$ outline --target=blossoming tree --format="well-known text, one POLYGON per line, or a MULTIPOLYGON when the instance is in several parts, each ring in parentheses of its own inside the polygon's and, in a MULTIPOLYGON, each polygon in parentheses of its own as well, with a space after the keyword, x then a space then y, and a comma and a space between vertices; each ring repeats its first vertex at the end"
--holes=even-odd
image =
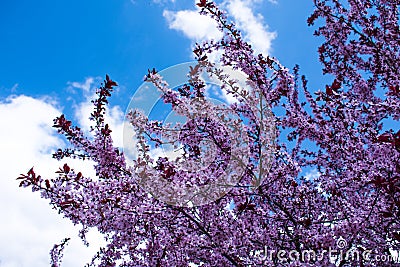
MULTIPOLYGON (((71 148, 58 150, 53 156, 60 161, 67 157, 94 160, 97 177, 86 177, 66 164, 57 171, 57 177, 46 180, 32 170, 20 177, 20 186, 30 187, 49 200, 52 206, 74 223, 82 226, 81 237, 84 241, 88 228, 95 228, 106 237, 107 245, 93 257, 92 266, 331 266, 395 266, 394 261, 380 262, 377 255, 389 257, 393 250, 400 250, 400 130, 387 128, 383 121, 388 118, 398 123, 400 112, 400 59, 399 0, 314 0, 315 9, 307 21, 309 25, 320 23, 314 34, 325 38, 318 50, 324 73, 332 75, 332 81, 321 90, 309 90, 306 77, 300 75, 298 66, 290 70, 281 65, 277 59, 254 52, 225 14, 212 2, 202 0, 197 4, 201 9, 201 14, 211 16, 224 34, 221 40, 197 44, 194 50, 198 63, 190 70, 187 84, 172 89, 155 70, 149 72, 145 79, 158 88, 163 100, 177 113, 187 118, 184 123, 169 124, 151 120, 138 110, 131 111, 127 118, 135 129, 137 140, 137 158, 128 161, 121 149, 113 146, 110 128, 104 118, 109 96, 117 84, 107 76, 97 93, 91 118, 94 122, 92 138, 87 136, 62 115, 54 120, 54 127, 70 141, 71 148), (221 82, 221 89, 236 100, 231 103, 217 106, 207 99, 207 87, 200 75, 202 71, 210 74, 221 82), (168 144, 181 151, 179 157, 152 157, 151 148, 168 144), (231 68, 245 74, 247 86, 239 86, 239 82, 223 72, 223 68, 231 68), (346 255, 326 254, 331 248, 360 254, 359 258, 351 258, 346 255), (303 168, 316 168, 318 175, 309 180, 304 176, 303 168), (218 51, 220 55, 219 65, 209 61, 209 54, 218 51), (306 103, 299 102, 299 94, 305 95, 306 103), (197 168, 199 163, 208 165, 206 169, 197 168), (286 112, 273 114, 279 108, 286 112), (216 153, 204 153, 211 149, 216 153), (289 147, 287 141, 295 143, 289 147)), ((53 266, 59 266, 66 239, 51 252, 53 266)))

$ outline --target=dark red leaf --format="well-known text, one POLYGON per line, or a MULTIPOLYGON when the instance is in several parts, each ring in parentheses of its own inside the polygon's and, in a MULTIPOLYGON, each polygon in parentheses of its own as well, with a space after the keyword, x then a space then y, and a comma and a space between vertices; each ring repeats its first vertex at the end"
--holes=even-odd
POLYGON ((394 231, 393 236, 396 240, 400 241, 400 234, 399 234, 395 232, 394 231))
POLYGON ((389 133, 384 133, 377 137, 377 140, 380 142, 391 142, 392 135, 389 133))
POLYGON ((335 79, 333 83, 332 84, 331 88, 334 90, 337 90, 341 88, 341 83, 335 79))
POLYGON ((48 188, 50 188, 50 183, 48 179, 46 179, 45 182, 46 188, 50 189, 48 188))
POLYGON ((326 94, 330 96, 333 94, 333 91, 331 87, 327 85, 326 86, 326 94))
POLYGON ((380 187, 385 183, 385 179, 383 179, 383 178, 379 176, 380 177, 376 177, 372 182, 373 182, 375 186, 380 187))
POLYGON ((385 212, 381 212, 382 216, 385 218, 389 218, 393 216, 394 215, 390 212, 384 211, 385 212))
POLYGON ((28 171, 28 175, 31 176, 35 176, 35 171, 34 173, 33 167, 28 171))
POLYGON ((309 218, 307 218, 301 221, 301 222, 305 227, 309 227, 311 224, 311 219, 309 218))
POLYGON ((63 165, 63 169, 64 173, 68 174, 70 172, 70 168, 66 163, 63 165))
POLYGON ((256 206, 254 203, 249 203, 251 204, 248 204, 246 209, 249 210, 254 210, 256 206))
POLYGON ((400 86, 398 85, 394 86, 389 86, 389 90, 388 95, 390 95, 395 96, 400 94, 400 86))
POLYGON ((21 176, 17 178, 16 179, 16 180, 25 179, 29 177, 29 176, 22 174, 20 174, 21 176))
POLYGON ((205 7, 207 3, 207 0, 200 0, 200 2, 196 4, 197 6, 201 7, 205 7))
POLYGON ((325 46, 323 45, 318 48, 318 52, 321 54, 325 52, 326 50, 325 51, 325 46))
POLYGON ((238 210, 239 212, 243 211, 246 207, 246 203, 240 203, 238 206, 238 210))
MULTIPOLYGON (((110 77, 106 74, 105 88, 110 89, 112 89, 113 86, 117 86, 117 83, 109 78, 110 77)), ((105 91, 101 91, 103 95, 110 96, 110 95, 109 91, 103 90, 105 91)))

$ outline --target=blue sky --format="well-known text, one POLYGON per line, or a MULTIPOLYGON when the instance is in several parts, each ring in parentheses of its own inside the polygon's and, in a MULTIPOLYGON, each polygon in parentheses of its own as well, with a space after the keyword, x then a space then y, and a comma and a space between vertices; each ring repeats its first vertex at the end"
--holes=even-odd
MULTIPOLYGON (((86 119, 91 107, 90 102, 94 90, 106 73, 120 85, 111 99, 112 108, 108 114, 115 135, 121 134, 121 124, 125 110, 136 89, 141 85, 148 68, 162 69, 194 59, 190 50, 194 42, 217 34, 209 22, 205 22, 192 14, 196 9, 193 1, 182 0, 134 1, 125 0, 109 1, 100 0, 70 1, 51 0, 33 1, 22 0, 18 1, 0 1, 0 34, 0 122, 2 129, 0 133, 0 209, 3 220, 0 232, 0 266, 49 266, 48 252, 53 244, 68 236, 73 238, 65 253, 65 266, 83 266, 95 252, 100 241, 95 231, 89 239, 94 245, 89 248, 84 247, 76 235, 77 230, 59 216, 48 205, 47 201, 25 189, 19 189, 14 178, 34 165, 38 172, 51 177, 60 164, 51 160, 50 151, 66 144, 51 128, 53 118, 63 112, 87 130, 89 126, 86 119)), ((310 81, 311 91, 324 88, 321 68, 318 62, 317 47, 321 41, 312 36, 314 29, 306 26, 306 19, 313 9, 312 0, 299 1, 287 0, 225 0, 223 4, 240 26, 245 36, 259 50, 276 57, 289 68, 300 63, 302 74, 306 74, 310 81)), ((91 173, 87 166, 74 162, 76 167, 87 169, 87 174, 91 173)))
MULTIPOLYGON (((181 31, 171 30, 163 14, 163 10, 173 10, 194 9, 194 2, 178 0, 173 3, 164 1, 159 4, 149 1, 55 1, 45 0, 43 1, 1 1, 0 7, 3 11, 0 20, 0 31, 2 35, 0 46, 0 56, 2 64, 0 66, 0 97, 6 97, 11 94, 24 94, 34 96, 51 95, 62 100, 67 88, 66 84, 71 81, 82 81, 87 77, 104 77, 106 72, 122 86, 121 95, 130 94, 142 82, 142 78, 148 68, 162 69, 191 59, 191 42, 181 31)), ((312 1, 299 1, 281 0, 276 4, 265 1, 253 1, 254 12, 262 14, 271 31, 277 31, 277 37, 272 44, 272 54, 290 68, 298 62, 306 74, 320 74, 316 51, 317 38, 311 36, 314 29, 307 27, 305 20, 312 9, 312 1)))

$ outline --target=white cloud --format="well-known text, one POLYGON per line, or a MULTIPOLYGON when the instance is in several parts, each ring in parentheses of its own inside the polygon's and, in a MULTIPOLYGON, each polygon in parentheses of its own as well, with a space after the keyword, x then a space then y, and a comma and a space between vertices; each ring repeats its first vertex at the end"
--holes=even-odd
POLYGON ((277 36, 276 32, 270 32, 268 25, 264 23, 264 17, 260 14, 254 14, 253 9, 252 11, 254 0, 230 0, 224 2, 223 6, 226 6, 229 14, 232 15, 237 24, 238 28, 241 29, 244 34, 244 38, 251 44, 256 53, 261 53, 268 56, 271 52, 271 43, 277 36))
POLYGON ((164 10, 163 15, 166 19, 170 29, 177 30, 183 32, 185 36, 194 41, 199 42, 204 40, 215 39, 219 39, 222 37, 222 33, 216 28, 217 26, 216 22, 212 19, 206 16, 200 15, 197 10, 183 10, 175 12, 174 11, 164 10))
MULTIPOLYGON (((63 267, 82 266, 89 261, 99 247, 94 244, 99 244, 99 236, 93 231, 89 237, 89 241, 93 241, 93 246, 86 248, 77 236, 79 230, 50 207, 47 200, 41 199, 39 193, 32 193, 28 188, 19 188, 18 183, 15 179, 21 173, 26 173, 33 165, 36 172, 46 177, 54 177, 54 173, 62 163, 51 158, 51 151, 59 147, 65 146, 64 142, 51 126, 55 117, 62 113, 56 106, 55 102, 48 98, 37 99, 21 95, 9 97, 0 102, 0 123, 2 127, 0 134, 0 203, 0 213, 2 217, 2 226, 0 230, 0 266, 19 266, 23 267, 34 266, 49 266, 49 252, 54 243, 59 243, 64 237, 71 237, 70 245, 66 248, 63 267)), ((93 167, 86 162, 69 161, 69 164, 77 169, 82 170, 85 175, 93 175, 93 167)))
POLYGON ((320 177, 321 173, 315 168, 313 168, 304 175, 305 180, 312 182, 320 177))
POLYGON ((69 83, 72 87, 76 88, 81 89, 85 92, 88 93, 90 90, 93 83, 95 79, 92 77, 87 77, 84 83, 75 82, 71 82, 69 83))
MULTIPOLYGON (((271 43, 277 36, 276 32, 269 31, 269 26, 265 23, 262 15, 253 13, 254 3, 261 1, 259 0, 226 0, 222 2, 221 7, 227 10, 236 22, 238 28, 243 32, 245 40, 251 44, 256 53, 262 53, 268 56, 271 52, 271 43)), ((187 10, 173 11, 165 10, 163 14, 167 21, 169 28, 181 31, 186 36, 194 42, 198 42, 211 39, 219 39, 222 37, 222 33, 217 29, 215 21, 207 16, 198 14, 198 9, 196 10, 187 10)), ((271 2, 277 2, 274 0, 268 0, 271 2)))
POLYGON ((319 181, 318 180, 321 175, 321 173, 315 168, 312 169, 306 172, 304 176, 305 180, 313 183, 317 183, 316 186, 316 188, 320 194, 321 193, 324 197, 328 197, 328 194, 323 190, 321 186, 321 182, 319 181))

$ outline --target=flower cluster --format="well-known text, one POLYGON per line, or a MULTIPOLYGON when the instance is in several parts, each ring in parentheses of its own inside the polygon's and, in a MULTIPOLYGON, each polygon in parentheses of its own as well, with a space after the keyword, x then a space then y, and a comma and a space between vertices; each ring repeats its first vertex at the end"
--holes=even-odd
MULTIPOLYGON (((282 262, 276 257, 268 259, 262 253, 266 250, 322 251, 334 247, 339 237, 347 240, 345 250, 373 249, 375 254, 386 255, 400 247, 400 130, 384 128, 384 120, 389 118, 398 123, 400 116, 399 86, 400 78, 399 2, 394 0, 315 0, 315 10, 308 20, 309 25, 324 21, 314 34, 326 38, 318 51, 326 73, 334 77, 332 82, 323 86, 324 90, 309 90, 306 77, 300 75, 298 65, 292 71, 281 65, 277 59, 262 55, 256 55, 224 13, 212 2, 203 0, 198 3, 202 13, 215 19, 224 35, 221 40, 198 43, 193 51, 199 64, 190 70, 188 83, 175 90, 153 69, 145 78, 161 92, 164 102, 171 105, 174 111, 188 119, 185 124, 170 125, 150 120, 137 109, 127 115, 138 136, 138 159, 128 165, 122 152, 113 146, 109 127, 103 119, 108 98, 115 84, 108 76, 98 91, 91 119, 97 124, 92 129, 95 138, 89 138, 62 115, 55 120, 55 127, 71 141, 72 148, 55 152, 54 158, 74 157, 94 160, 97 177, 85 177, 65 164, 58 172, 56 178, 44 180, 31 169, 26 175, 22 175, 20 184, 41 192, 57 210, 76 224, 82 225, 81 237, 85 240, 85 233, 89 227, 97 228, 105 237, 108 243, 93 259, 92 266, 235 266, 330 266, 334 263, 338 266, 394 266, 395 262, 378 263, 373 261, 325 258, 321 261, 304 262, 293 260, 282 262), (222 82, 222 89, 238 101, 217 107, 204 97, 206 87, 200 77, 200 71, 206 71, 222 82), (201 188, 210 183, 214 186, 229 174, 235 184, 229 184, 229 190, 214 190, 218 200, 205 203, 204 198, 211 197, 200 190, 190 195, 191 205, 182 205, 175 200, 185 198, 188 188, 201 188), (247 78, 247 87, 242 87, 208 60, 208 54, 221 51, 221 65, 243 72, 247 78), (167 143, 184 150, 179 158, 151 158, 151 144, 159 146, 167 143), (315 168, 319 174, 311 178, 301 170, 315 168), (197 170, 198 161, 206 162, 210 168, 197 170), (299 94, 305 95, 306 103, 300 103, 299 94), (276 109, 284 110, 283 115, 273 114, 276 109), (203 151, 207 147, 216 152, 208 154, 203 151), (186 188, 179 192, 175 187, 186 188), (383 94, 375 93, 382 88, 383 94)), ((58 256, 52 250, 53 262, 58 262, 58 256)))

